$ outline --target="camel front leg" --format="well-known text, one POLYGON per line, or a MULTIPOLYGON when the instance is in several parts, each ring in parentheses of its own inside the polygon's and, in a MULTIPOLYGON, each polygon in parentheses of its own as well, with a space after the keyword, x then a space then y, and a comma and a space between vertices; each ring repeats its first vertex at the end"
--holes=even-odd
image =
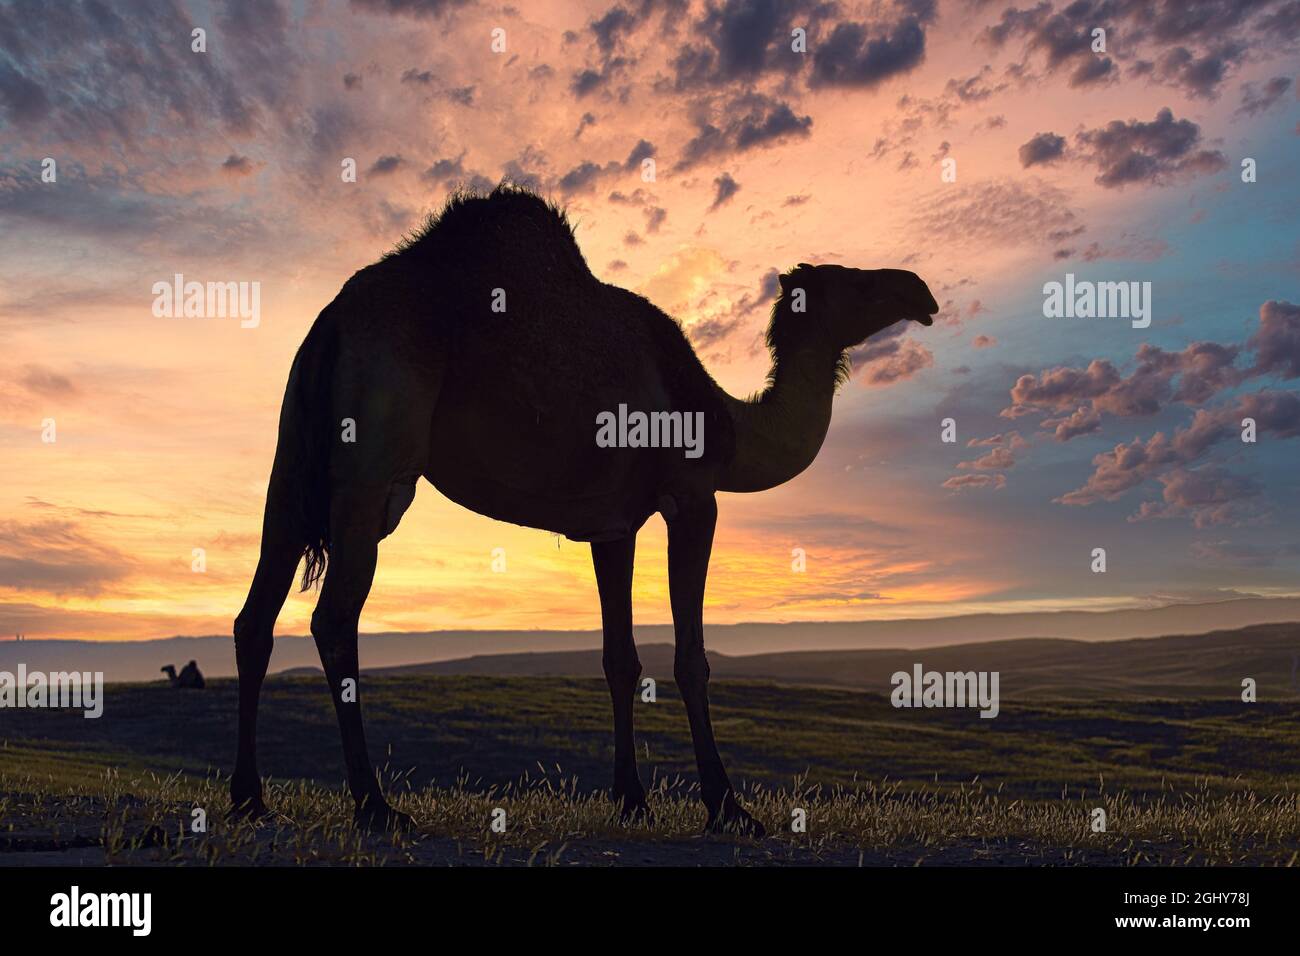
POLYGON ((631 595, 635 546, 635 534, 615 541, 592 543, 591 548, 601 605, 603 632, 603 666, 613 705, 615 746, 613 799, 621 803, 620 817, 624 822, 640 819, 653 822, 645 799, 646 794, 637 771, 634 736, 634 704, 641 668, 633 637, 631 595))
POLYGON ((407 829, 413 825, 410 817, 390 808, 379 785, 367 752, 361 713, 358 644, 359 617, 369 593, 377 561, 377 545, 384 532, 388 494, 386 489, 337 491, 331 503, 331 545, 323 589, 311 621, 311 627, 332 696, 340 726, 349 788, 356 803, 355 823, 366 829, 407 829))
POLYGON ((703 604, 708 566, 717 515, 716 501, 711 496, 703 501, 680 509, 668 522, 668 560, 670 597, 675 633, 674 676, 687 710, 701 784, 701 793, 708 814, 706 829, 716 832, 731 832, 760 837, 765 833, 763 826, 740 807, 717 750, 710 719, 707 690, 709 670, 703 639, 703 604))

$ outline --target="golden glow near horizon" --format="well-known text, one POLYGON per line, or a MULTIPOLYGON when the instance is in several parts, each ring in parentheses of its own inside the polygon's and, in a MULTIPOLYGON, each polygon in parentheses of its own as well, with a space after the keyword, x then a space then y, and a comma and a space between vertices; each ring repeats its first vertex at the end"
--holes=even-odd
MULTIPOLYGON (((1059 503, 1115 445, 1186 427, 1196 409, 1159 394, 1160 416, 1106 417, 1094 433, 1063 443, 1037 418, 1000 417, 1018 377, 1105 358, 1128 375, 1144 342, 1175 352, 1200 339, 1240 346, 1257 327, 1262 303, 1295 297, 1295 209, 1263 182, 1243 189, 1237 155, 1250 149, 1278 179, 1296 149, 1282 110, 1246 108, 1280 68, 1272 46, 1237 62, 1211 97, 1168 80, 1134 77, 1125 51, 1112 83, 1075 83, 1018 38, 1001 47, 973 40, 1002 10, 943 9, 924 21, 925 51, 906 69, 861 83, 810 82, 810 69, 674 83, 684 48, 711 44, 696 2, 672 31, 638 20, 603 49, 593 26, 605 5, 540 4, 490 12, 471 4, 442 18, 385 16, 333 1, 288 10, 249 30, 219 17, 208 65, 229 83, 241 109, 214 106, 184 57, 165 61, 175 98, 165 107, 131 84, 108 90, 59 88, 26 112, 0 111, 0 635, 118 639, 228 633, 253 574, 281 396, 294 352, 311 322, 353 272, 384 253, 458 182, 523 176, 566 206, 594 274, 642 294, 682 322, 711 373, 736 396, 763 388, 772 272, 804 261, 915 269, 944 306, 938 323, 860 357, 818 461, 790 484, 758 496, 723 495, 706 604, 709 622, 895 619, 993 611, 1113 608, 1286 591, 1294 579, 1296 508, 1279 477, 1286 446, 1237 456, 1251 481, 1219 481, 1210 498, 1236 488, 1248 509, 1239 514, 1176 501, 1166 472, 1080 507, 1059 503), (1191 155, 1162 179, 1111 188, 1081 132, 1124 122, 1158 123, 1163 109, 1198 129, 1197 150, 1224 150, 1224 168, 1191 155), (1150 330, 1043 318, 1041 284, 1070 270, 1105 278, 1154 280, 1156 318, 1150 330), (195 281, 259 282, 260 321, 158 317, 152 288, 178 274, 195 281), (972 445, 1015 430, 1019 445, 998 485, 972 445), (1067 142, 1061 161, 1025 164, 1022 146, 1049 130, 1067 142), (508 26, 511 56, 493 56, 479 43, 497 16, 508 26), (653 145, 658 176, 648 183, 628 158, 642 141, 653 145), (1089 574, 1086 555, 1099 541, 1111 550, 1111 574, 1089 574), (955 415, 960 442, 942 445, 938 422, 955 415), (58 158, 58 183, 39 182, 44 156, 58 158), (357 182, 341 181, 341 158, 356 159, 357 182), (956 182, 940 179, 942 159, 956 158, 956 182), (593 91, 578 93, 580 70, 594 70, 593 91), (759 128, 732 129, 753 108, 759 128)), ((382 549, 362 630, 596 628, 600 619, 588 547, 465 512, 422 482, 415 503, 382 549), (506 572, 492 571, 492 549, 505 548, 506 572)), ((635 591, 637 623, 668 622, 664 525, 653 517, 638 539, 635 591)), ((876 25, 908 15, 903 4, 847 4, 839 15, 876 25)), ((291 593, 279 631, 306 633, 314 595, 291 593)), ((69 50, 23 68, 60 76, 69 50)), ((1220 479, 1218 459, 1193 461, 1187 474, 1220 479)), ((156 25, 120 42, 157 44, 156 25)))

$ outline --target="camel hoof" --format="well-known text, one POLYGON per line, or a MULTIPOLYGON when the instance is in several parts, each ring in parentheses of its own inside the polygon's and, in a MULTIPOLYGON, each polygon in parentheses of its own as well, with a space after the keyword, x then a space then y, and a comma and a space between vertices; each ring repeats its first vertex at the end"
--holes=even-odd
POLYGON ((750 814, 739 806, 729 793, 720 811, 711 814, 705 828, 706 833, 732 835, 761 839, 766 836, 766 828, 750 814))
POLYGON ((374 833, 391 832, 410 832, 416 829, 415 821, 409 815, 393 809, 383 802, 373 804, 368 801, 365 805, 357 807, 354 816, 354 827, 374 833))
POLYGON ((260 795, 244 798, 232 797, 232 805, 227 814, 227 820, 257 820, 267 816, 270 812, 260 795))
POLYGON ((626 826, 641 825, 653 828, 655 818, 646 801, 642 799, 638 801, 624 800, 619 816, 619 823, 626 826))

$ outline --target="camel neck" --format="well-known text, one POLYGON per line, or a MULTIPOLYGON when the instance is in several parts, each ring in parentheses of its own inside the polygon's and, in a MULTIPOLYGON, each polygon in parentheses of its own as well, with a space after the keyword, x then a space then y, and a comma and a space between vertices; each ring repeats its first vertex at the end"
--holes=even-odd
POLYGON ((726 403, 735 425, 736 454, 720 478, 719 490, 739 492, 762 491, 788 481, 806 469, 819 452, 829 427, 839 356, 824 349, 805 347, 777 356, 771 384, 765 391, 747 402, 726 396, 726 403))

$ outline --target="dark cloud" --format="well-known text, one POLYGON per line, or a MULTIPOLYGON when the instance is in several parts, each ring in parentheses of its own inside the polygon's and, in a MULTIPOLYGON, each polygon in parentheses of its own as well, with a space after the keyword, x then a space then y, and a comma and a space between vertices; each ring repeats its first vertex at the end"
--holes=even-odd
POLYGON ((731 200, 741 187, 729 173, 724 172, 713 180, 715 190, 714 197, 708 211, 714 211, 731 200))
POLYGON ((1114 120, 1103 127, 1080 132, 1076 137, 1079 150, 1086 161, 1098 167, 1097 183, 1110 189, 1134 183, 1165 184, 1175 179, 1221 170, 1227 165, 1224 155, 1216 150, 1198 149, 1201 139, 1200 126, 1188 120, 1175 120, 1170 109, 1162 108, 1152 122, 1114 120))
POLYGON ((828 9, 810 0, 726 0, 719 4, 708 4, 700 19, 689 25, 689 35, 703 37, 705 42, 684 47, 671 63, 676 90, 725 87, 732 84, 754 80, 766 73, 792 74, 804 68, 807 56, 791 50, 791 29, 797 25, 809 31, 809 50, 818 46, 812 41, 828 9))
MULTIPOLYGON (((625 39, 647 24, 656 13, 662 14, 662 34, 671 35, 675 30, 675 22, 686 17, 689 7, 689 0, 631 0, 630 5, 617 4, 598 17, 588 22, 588 29, 595 38, 597 50, 606 58, 612 57, 625 39)), ((566 45, 578 42, 579 36, 575 31, 566 31, 563 36, 566 45)))
POLYGON ((1255 354, 1255 361, 1250 371, 1250 375, 1275 375, 1285 380, 1300 378, 1300 307, 1285 301, 1270 300, 1262 305, 1260 311, 1260 328, 1247 340, 1247 347, 1255 354))
POLYGON ((696 134, 683 148, 681 158, 675 168, 679 171, 688 169, 703 161, 768 146, 789 138, 802 138, 809 135, 812 124, 811 116, 797 116, 789 104, 757 94, 748 94, 733 99, 722 111, 726 119, 721 128, 710 122, 699 123, 696 134))
POLYGON ((891 77, 908 72, 920 64, 925 54, 925 32, 918 18, 907 18, 885 33, 873 36, 864 24, 848 22, 838 24, 827 39, 818 45, 814 56, 810 84, 813 88, 832 86, 871 87, 891 77))
MULTIPOLYGON (((1300 378, 1300 307, 1284 301, 1269 300, 1260 307, 1260 325, 1243 346, 1202 341, 1193 343, 1174 353, 1146 343, 1138 347, 1135 370, 1126 377, 1108 360, 1094 359, 1085 369, 1062 367, 1020 377, 1010 391, 1011 404, 1000 413, 1003 418, 1013 419, 1050 412, 1040 426, 1054 431, 1056 439, 1063 442, 1099 431, 1103 413, 1125 417, 1150 417, 1163 411, 1170 402, 1202 407, 1224 393, 1257 378, 1273 376, 1285 381, 1300 378), (1245 368, 1238 362, 1245 352, 1254 356, 1245 368)), ((1200 417, 1183 441, 1185 447, 1202 445, 1212 422, 1228 430, 1234 410, 1223 420, 1200 417)), ((1264 405, 1261 410, 1277 431, 1287 430, 1273 417, 1278 405, 1264 405)), ((1245 396, 1240 401, 1254 408, 1255 396, 1245 396)))
MULTIPOLYGON (((1179 86, 1190 96, 1211 99, 1216 96, 1220 85, 1227 75, 1229 65, 1239 59, 1243 51, 1239 48, 1226 46, 1216 52, 1198 55, 1185 47, 1173 48, 1161 56, 1150 70, 1151 75, 1170 85, 1179 86)), ((1147 72, 1144 68, 1139 68, 1139 74, 1147 72)))
POLYGON ((591 69, 585 69, 575 73, 570 84, 570 90, 579 98, 583 97, 603 86, 607 78, 602 72, 591 69))
MULTIPOLYGON (((1300 395, 1290 392, 1266 391, 1243 396, 1233 403, 1215 410, 1199 409, 1188 427, 1175 429, 1172 438, 1159 431, 1148 440, 1137 438, 1093 457, 1094 470, 1083 486, 1054 500, 1065 505, 1087 505, 1104 500, 1115 500, 1149 479, 1160 478, 1165 488, 1186 489, 1190 501, 1192 490, 1198 487, 1179 474, 1199 462, 1215 445, 1240 435, 1240 421, 1248 416, 1256 421, 1258 434, 1282 439, 1300 436, 1300 395)), ((1230 513, 1212 510, 1191 516, 1200 522, 1218 523, 1230 513)), ((1239 494, 1251 487, 1240 482, 1220 487, 1235 488, 1239 494)), ((1224 505, 1228 500, 1203 501, 1202 505, 1224 505)), ((1138 516, 1157 516, 1150 506, 1138 516)))
POLYGON ((806 136, 812 123, 811 117, 807 116, 798 117, 787 103, 779 103, 771 106, 766 115, 759 111, 742 120, 736 133, 735 148, 740 151, 769 143, 787 136, 806 136))
POLYGON ((35 125, 45 117, 50 108, 50 101, 41 86, 7 64, 0 62, 0 107, 7 122, 20 127, 35 125))
POLYGON ((1065 151, 1066 141, 1063 137, 1049 132, 1037 134, 1019 148, 1019 160, 1023 168, 1052 162, 1062 157, 1065 151))
POLYGON ((1041 427, 1052 430, 1055 438, 1059 442, 1067 442, 1074 438, 1099 432, 1102 424, 1102 414, 1095 408, 1082 404, 1073 412, 1067 416, 1047 419, 1041 423, 1041 427))
POLYGON ((536 191, 544 189, 548 177, 545 171, 549 164, 545 153, 534 145, 527 145, 519 156, 506 162, 502 168, 502 179, 536 191))
POLYGON ((947 83, 945 91, 963 102, 970 103, 979 103, 991 98, 994 94, 1005 88, 1008 84, 989 85, 986 78, 991 72, 991 68, 985 65, 978 74, 962 79, 951 78, 947 83))
POLYGON ((449 100, 460 105, 469 106, 473 106, 476 88, 473 84, 468 86, 451 88, 444 91, 444 96, 449 100))
POLYGON ((476 85, 456 87, 447 86, 436 72, 427 69, 422 70, 412 67, 402 73, 400 81, 403 84, 426 88, 433 94, 457 105, 472 106, 475 98, 476 85))
POLYGON ((1031 7, 1006 7, 997 22, 983 31, 983 39, 996 49, 1018 39, 1027 57, 1036 57, 1047 74, 1065 74, 1073 87, 1111 81, 1120 73, 1115 57, 1125 57, 1130 75, 1178 87, 1189 96, 1213 98, 1233 69, 1244 61, 1250 51, 1280 53, 1300 34, 1300 8, 1291 0, 1076 0, 1058 7, 1046 0, 1031 7), (1108 51, 1092 52, 1092 31, 1099 26, 1107 30, 1108 51))
POLYGON ((1104 360, 1094 360, 1084 369, 1060 367, 1034 375, 1030 374, 1022 375, 1011 389, 1012 407, 1003 411, 1002 416, 1009 418, 1021 417, 1026 409, 1051 409, 1056 410, 1075 407, 1082 400, 1090 400, 1106 395, 1121 382, 1121 375, 1111 362, 1104 360))
POLYGON ((657 149, 654 144, 644 139, 640 139, 630 152, 623 165, 625 170, 632 170, 638 167, 644 159, 651 158, 656 155, 657 149))
POLYGON ((376 176, 388 175, 396 171, 404 165, 405 160, 399 155, 382 155, 369 167, 368 174, 376 176))
POLYGON ((775 269, 770 269, 761 277, 757 293, 746 292, 734 305, 731 314, 730 327, 735 328, 740 326, 745 318, 757 310, 770 306, 775 300, 779 291, 779 271, 775 269))
MULTIPOLYGON (((1094 360, 1084 369, 1060 367, 1034 375, 1022 375, 1011 390, 1012 406, 1002 411, 1003 417, 1016 418, 1041 410, 1060 412, 1073 411, 1084 405, 1088 410, 1126 417, 1151 416, 1161 411, 1170 400, 1188 405, 1201 405, 1226 389, 1245 382, 1250 374, 1235 365, 1241 348, 1210 342, 1195 342, 1179 352, 1168 352, 1146 343, 1139 347, 1135 371, 1125 378, 1109 360, 1094 360)), ((1058 431, 1058 438, 1065 441, 1068 436, 1058 431)), ((1054 423, 1044 422, 1044 427, 1053 427, 1054 423)))
POLYGON ((1100 57, 1091 55, 1080 61, 1070 78, 1069 85, 1073 87, 1081 87, 1099 83, 1114 78, 1117 72, 1114 62, 1108 57, 1100 57))
POLYGON ((191 52, 192 19, 179 4, 115 4, 72 2, 59 5, 57 29, 39 3, 0 4, 0 114, 6 125, 30 129, 38 122, 46 149, 60 143, 101 144, 129 154, 164 116, 187 131, 215 126, 230 135, 251 136, 268 117, 279 113, 294 86, 290 79, 299 62, 295 46, 288 37, 286 9, 277 2, 254 3, 243 1, 219 5, 208 24, 209 54, 191 52), (210 50, 217 37, 238 38, 216 55, 210 50))
POLYGON ((78 163, 60 165, 58 189, 42 183, 35 163, 20 167, 0 167, 0 230, 23 228, 29 238, 46 234, 90 237, 112 245, 113 250, 136 249, 167 235, 170 252, 207 256, 223 255, 222 246, 259 240, 267 235, 267 225, 240 207, 227 202, 206 203, 194 196, 174 197, 141 190, 121 172, 104 167, 93 177, 78 163))
POLYGON ((933 367, 934 355, 928 348, 905 336, 908 330, 908 323, 896 323, 847 353, 853 368, 864 367, 860 381, 869 386, 888 386, 907 379, 926 368, 933 367))
POLYGON ((623 175, 638 170, 644 160, 655 156, 657 152, 656 145, 642 138, 633 147, 623 162, 612 160, 603 165, 590 161, 584 161, 571 169, 561 177, 556 184, 561 191, 567 194, 572 194, 592 191, 601 180, 607 177, 623 175))
POLYGON ((742 319, 733 317, 716 317, 695 322, 686 329, 690 341, 698 349, 709 349, 723 342, 742 325, 742 319))
POLYGON ((467 5, 471 0, 350 0, 350 5, 354 10, 369 13, 435 18, 453 9, 467 5))
POLYGON ((1177 468, 1155 477, 1163 489, 1161 502, 1143 502, 1136 514, 1130 517, 1130 522, 1162 518, 1189 517, 1197 529, 1238 523, 1251 513, 1241 505, 1247 500, 1258 496, 1263 489, 1259 483, 1248 477, 1231 474, 1219 466, 1211 464, 1195 469, 1177 468))
POLYGON ((565 194, 591 190, 604 169, 599 165, 589 161, 584 161, 563 175, 558 182, 559 187, 565 194))
POLYGON ((458 180, 465 176, 465 169, 463 165, 464 154, 453 159, 447 158, 439 159, 424 171, 423 175, 432 181, 445 184, 458 180))
POLYGON ((221 165, 222 171, 230 175, 241 176, 247 176, 253 172, 253 164, 248 157, 231 154, 221 165))
POLYGON ((400 82, 406 84, 413 84, 426 86, 431 85, 437 80, 437 76, 430 70, 425 70, 421 71, 414 68, 408 68, 401 76, 400 82))
POLYGON ((1242 90, 1242 100, 1237 112, 1240 115, 1252 116, 1266 111, 1279 101, 1291 86, 1292 82, 1291 77, 1279 76, 1271 79, 1259 87, 1252 83, 1245 83, 1242 90))
POLYGON ((1243 346, 1198 341, 1175 353, 1145 343, 1139 347, 1134 373, 1124 376, 1107 360, 1093 360, 1085 369, 1057 368, 1035 375, 1022 375, 1011 390, 1012 404, 1000 414, 1015 419, 1047 409, 1059 413, 1041 422, 1061 442, 1100 431, 1102 413, 1129 416, 1158 414, 1172 402, 1198 407, 1190 423, 1167 435, 1163 430, 1146 439, 1136 438, 1094 456, 1092 473, 1082 486, 1056 499, 1057 503, 1080 506, 1115 500, 1152 478, 1165 489, 1161 501, 1146 501, 1130 520, 1187 516, 1197 527, 1239 523, 1252 517, 1254 509, 1243 504, 1262 490, 1252 480, 1227 474, 1217 463, 1204 461, 1216 445, 1240 439, 1243 419, 1253 419, 1257 435, 1280 439, 1300 437, 1300 393, 1270 389, 1242 395, 1211 408, 1208 402, 1256 377, 1300 378, 1300 308, 1287 302, 1269 301, 1260 308, 1260 326, 1243 346), (1244 368, 1238 361, 1244 351, 1254 354, 1254 362, 1244 368))
POLYGON ((596 38, 599 49, 606 54, 613 53, 618 44, 621 35, 631 32, 637 24, 637 17, 625 7, 617 6, 612 8, 599 18, 589 23, 589 28, 596 38))

